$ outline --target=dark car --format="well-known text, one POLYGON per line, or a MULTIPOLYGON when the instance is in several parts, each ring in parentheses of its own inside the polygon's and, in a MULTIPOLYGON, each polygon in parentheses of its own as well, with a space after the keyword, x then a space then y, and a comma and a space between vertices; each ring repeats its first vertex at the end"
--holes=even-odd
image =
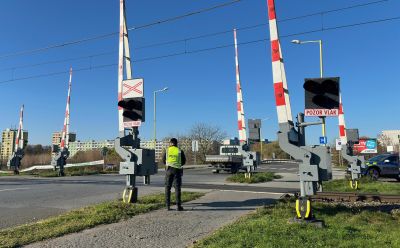
POLYGON ((400 181, 400 173, 399 154, 391 153, 393 154, 384 154, 378 155, 366 161, 364 165, 361 166, 361 170, 363 175, 367 175, 374 179, 378 179, 380 177, 386 177, 395 178, 400 181))

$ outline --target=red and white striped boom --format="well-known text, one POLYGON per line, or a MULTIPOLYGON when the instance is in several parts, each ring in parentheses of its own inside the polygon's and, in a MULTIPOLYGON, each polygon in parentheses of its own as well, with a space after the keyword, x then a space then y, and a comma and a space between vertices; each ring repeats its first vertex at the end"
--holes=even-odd
POLYGON ((70 98, 72 79, 72 66, 70 69, 70 74, 68 87, 68 91, 66 107, 64 122, 60 147, 61 149, 66 148, 68 148, 69 140, 69 134, 70 116, 70 98))
MULTIPOLYGON (((124 72, 123 68, 125 62, 126 71, 126 75, 127 79, 132 79, 132 75, 130 55, 129 42, 126 19, 125 6, 125 0, 120 0, 120 18, 119 41, 119 51, 118 74, 118 101, 122 101, 123 79, 124 81, 123 74, 124 72)), ((118 107, 119 125, 119 132, 124 132, 123 113, 123 109, 120 107, 118 107)))
POLYGON ((271 45, 272 66, 273 80, 275 99, 279 124, 290 123, 288 124, 293 124, 290 101, 284 65, 282 55, 277 25, 276 16, 275 5, 274 0, 267 0, 269 20, 270 39, 271 45))
POLYGON ((23 149, 23 119, 24 105, 22 105, 20 111, 20 115, 19 124, 18 128, 15 142, 15 146, 14 151, 17 152, 18 148, 23 149))
POLYGON ((237 101, 237 106, 238 124, 238 128, 240 144, 242 144, 246 143, 247 139, 246 128, 245 118, 244 114, 243 101, 242 91, 240 79, 240 73, 239 66, 238 53, 237 40, 236 29, 234 29, 234 40, 235 54, 236 74, 236 81, 237 101))
POLYGON ((342 145, 343 145, 347 144, 347 139, 346 128, 344 114, 343 108, 342 97, 341 92, 339 95, 339 113, 338 117, 339 123, 339 134, 342 145))

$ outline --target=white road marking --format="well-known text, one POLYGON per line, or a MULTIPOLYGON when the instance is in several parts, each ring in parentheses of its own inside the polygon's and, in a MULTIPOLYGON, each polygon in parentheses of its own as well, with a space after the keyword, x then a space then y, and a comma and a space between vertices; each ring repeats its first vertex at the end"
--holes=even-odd
POLYGON ((31 189, 29 188, 15 188, 11 189, 0 189, 0 192, 7 191, 13 191, 18 190, 31 189))

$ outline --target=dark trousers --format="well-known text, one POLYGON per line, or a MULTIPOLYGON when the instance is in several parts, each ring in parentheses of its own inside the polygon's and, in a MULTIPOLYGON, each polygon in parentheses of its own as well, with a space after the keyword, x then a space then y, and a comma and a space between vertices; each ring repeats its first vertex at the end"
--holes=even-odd
POLYGON ((181 206, 181 191, 182 179, 183 171, 182 169, 178 169, 171 167, 167 167, 165 178, 165 197, 166 207, 170 206, 171 190, 173 183, 174 185, 176 197, 176 202, 177 206, 181 206))

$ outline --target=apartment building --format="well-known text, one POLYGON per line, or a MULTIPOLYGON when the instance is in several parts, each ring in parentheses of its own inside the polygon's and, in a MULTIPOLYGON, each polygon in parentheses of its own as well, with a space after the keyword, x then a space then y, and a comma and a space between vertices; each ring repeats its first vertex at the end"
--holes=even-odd
MULTIPOLYGON (((15 148, 15 141, 17 134, 18 130, 16 129, 7 129, 2 131, 2 143, 0 153, 0 159, 4 160, 8 160, 9 158, 12 154, 15 148)), ((28 142, 28 131, 23 131, 23 147, 27 147, 26 146, 28 142)))

